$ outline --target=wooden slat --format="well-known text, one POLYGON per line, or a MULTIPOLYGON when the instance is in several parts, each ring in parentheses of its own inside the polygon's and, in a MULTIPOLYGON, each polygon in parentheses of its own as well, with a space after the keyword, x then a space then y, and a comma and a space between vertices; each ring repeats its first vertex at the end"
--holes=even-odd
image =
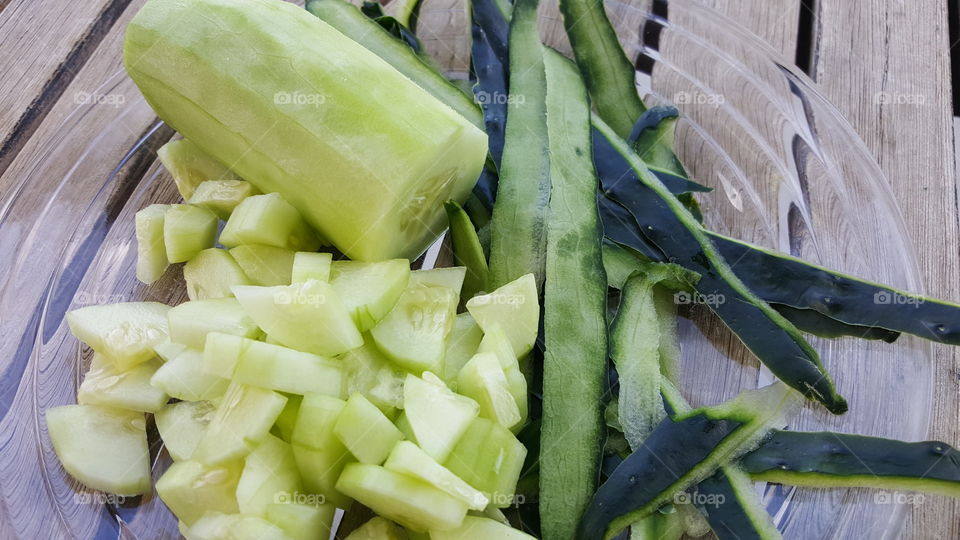
POLYGON ((786 58, 792 60, 795 54, 800 4, 799 0, 701 0, 702 4, 712 7, 763 39, 786 58))
MULTIPOLYGON (((950 68, 946 2, 904 2, 897 0, 850 1, 846 0, 823 0, 816 19, 819 34, 813 60, 814 76, 829 99, 844 113, 878 161, 887 178, 903 214, 909 238, 915 246, 921 274, 931 296, 960 301, 960 251, 955 169, 952 147, 950 68)), ((931 437, 960 445, 957 416, 960 410, 957 349, 935 346, 935 387, 931 437)), ((960 537, 960 503, 943 497, 928 496, 914 508, 904 537, 944 539, 960 537)))

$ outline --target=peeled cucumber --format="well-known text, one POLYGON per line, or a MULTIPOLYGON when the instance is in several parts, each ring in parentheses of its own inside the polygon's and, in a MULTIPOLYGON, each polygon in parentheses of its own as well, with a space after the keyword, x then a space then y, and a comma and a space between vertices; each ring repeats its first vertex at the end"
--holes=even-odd
POLYGON ((220 237, 220 241, 224 246, 232 247, 243 244, 265 245, 295 250, 316 250, 320 243, 316 234, 304 220, 296 209, 277 193, 269 193, 247 197, 236 206, 226 223, 220 237))
POLYGON ((500 324, 506 332, 517 355, 524 356, 531 350, 536 339, 539 325, 539 300, 534 274, 526 274, 488 294, 472 297, 466 304, 467 309, 482 329, 486 332, 495 324, 500 324))
POLYGON ((169 454, 176 461, 186 460, 191 457, 214 413, 215 407, 211 401, 198 401, 192 402, 182 401, 168 404, 154 414, 154 418, 158 431, 169 454))
POLYGON ((209 248, 200 252, 188 261, 183 268, 183 273, 189 300, 232 297, 231 287, 235 285, 246 285, 251 284, 250 280, 228 251, 217 248, 209 248))
POLYGON ((478 353, 462 368, 458 376, 458 392, 477 401, 480 407, 480 416, 497 422, 508 429, 520 423, 522 419, 517 403, 510 391, 508 380, 495 354, 491 353, 478 353))
POLYGON ((207 333, 219 332, 254 338, 259 335, 259 329, 253 320, 247 314, 236 298, 221 298, 185 302, 169 310, 168 314, 170 340, 198 350, 204 349, 207 333))
POLYGON ((325 395, 316 394, 303 397, 291 437, 294 454, 306 491, 324 496, 325 502, 341 508, 349 508, 351 500, 335 490, 336 481, 346 464, 354 461, 353 457, 334 432, 334 426, 340 413, 346 405, 345 401, 325 395))
POLYGON ((360 393, 354 393, 349 399, 339 414, 334 427, 334 432, 341 441, 360 462, 378 465, 384 462, 394 445, 402 439, 403 435, 383 413, 360 393))
POLYGON ((292 263, 291 272, 291 283, 301 283, 311 279, 315 279, 321 281, 329 281, 332 262, 332 254, 325 252, 320 253, 312 252, 296 252, 292 263))
POLYGON ((130 302, 123 303, 87 306, 66 313, 66 319, 72 334, 91 348, 111 360, 118 369, 123 370, 154 357, 153 347, 166 340, 168 333, 168 324, 167 317, 170 306, 155 302, 130 302))
POLYGON ((193 455, 193 459, 209 465, 221 463, 246 456, 261 441, 269 435, 269 431, 285 406, 286 398, 276 392, 256 387, 234 383, 227 389, 193 455))
POLYGON ((470 424, 450 454, 443 463, 448 469, 488 497, 492 506, 499 508, 505 508, 513 504, 517 484, 527 452, 526 448, 510 431, 493 421, 483 418, 476 418, 470 424))
POLYGON ((396 259, 387 261, 368 263, 352 261, 336 261, 331 264, 329 280, 332 286, 347 307, 358 329, 363 332, 375 326, 394 306, 407 286, 411 274, 408 261, 404 259, 396 259))
POLYGON ((283 530, 290 540, 325 540, 329 538, 334 519, 335 507, 328 504, 313 505, 288 502, 269 504, 266 509, 265 518, 283 530))
POLYGON ((206 180, 198 185, 189 199, 190 204, 204 207, 216 214, 220 219, 227 220, 235 208, 246 198, 260 193, 249 183, 242 180, 206 180))
POLYGON ((265 517, 268 505, 293 499, 300 490, 300 478, 292 450, 289 444, 271 435, 267 435, 247 457, 237 487, 236 496, 240 513, 265 517))
POLYGON ((459 297, 451 288, 418 284, 407 287, 393 309, 371 330, 370 334, 380 350, 401 367, 417 374, 427 371, 438 373, 443 373, 443 358, 447 336, 453 326, 459 297))
POLYGON ((143 413, 92 405, 67 405, 45 410, 46 423, 54 450, 65 470, 72 476, 90 488, 114 494, 131 496, 150 492, 150 470, 146 431, 146 423, 143 413))
POLYGON ((203 369, 203 352, 193 349, 187 349, 172 360, 160 366, 150 379, 150 384, 154 387, 161 390, 170 396, 179 399, 189 401, 212 400, 224 395, 230 382, 228 379, 206 373, 203 369))
POLYGON ((376 515, 361 526, 350 533, 345 540, 408 540, 408 536, 405 530, 390 521, 376 515))
POLYGON ((438 463, 416 445, 408 441, 401 441, 396 444, 384 465, 386 469, 418 478, 462 501, 472 510, 484 510, 490 500, 480 492, 455 475, 448 469, 438 463))
POLYGON ((377 260, 418 255, 447 225, 442 205, 446 199, 465 200, 481 171, 487 154, 486 134, 375 55, 303 9, 273 0, 205 0, 186 2, 148 1, 126 28, 123 64, 157 114, 175 129, 264 192, 278 192, 304 215, 306 220, 353 260, 377 260))
POLYGON ((135 213, 135 232, 137 243, 137 252, 136 275, 139 281, 150 285, 162 276, 169 264, 164 243, 164 216, 170 205, 153 204, 135 213))
POLYGON ((459 295, 463 286, 467 268, 463 266, 438 268, 426 270, 418 270, 410 273, 410 284, 422 283, 427 285, 442 286, 452 289, 459 295))
POLYGON ((532 536, 492 519, 473 516, 467 516, 459 528, 449 531, 431 531, 430 540, 486 540, 495 538, 499 540, 535 540, 532 536))
POLYGON ((479 405, 471 399, 454 393, 438 378, 431 373, 424 373, 423 379, 409 374, 404 384, 404 415, 416 442, 427 454, 437 461, 443 463, 479 412, 479 405))
POLYGON ((186 262, 203 250, 214 246, 218 224, 217 216, 206 208, 185 204, 170 205, 164 216, 164 245, 167 257, 170 263, 186 262))
POLYGON ((126 370, 118 370, 114 364, 101 355, 94 354, 91 364, 78 390, 77 402, 81 404, 100 405, 141 412, 156 412, 167 402, 168 396, 161 390, 151 386, 150 379, 162 364, 160 360, 154 359, 141 363, 126 370))
POLYGON ((160 161, 172 176, 181 195, 185 200, 189 200, 197 187, 203 182, 210 180, 235 180, 239 178, 225 166, 211 157, 200 149, 197 145, 187 139, 178 139, 164 144, 157 152, 160 161))
POLYGON ((448 335, 444 356, 444 364, 442 374, 443 381, 453 390, 457 389, 457 377, 461 368, 470 360, 476 352, 483 337, 483 332, 469 313, 461 313, 456 316, 453 327, 448 335))
POLYGON ((243 461, 232 461, 210 467, 193 460, 174 462, 164 473, 157 482, 156 487, 158 495, 175 516, 187 525, 191 525, 207 512, 235 513, 239 511, 235 494, 242 471, 243 461))

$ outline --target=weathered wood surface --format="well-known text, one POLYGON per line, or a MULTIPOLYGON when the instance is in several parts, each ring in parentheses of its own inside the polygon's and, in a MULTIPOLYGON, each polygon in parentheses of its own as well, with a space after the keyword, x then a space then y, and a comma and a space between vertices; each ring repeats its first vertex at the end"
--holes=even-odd
MULTIPOLYGON (((813 20, 810 74, 825 95, 841 111, 865 143, 888 180, 906 224, 906 232, 916 251, 920 272, 927 294, 954 300, 960 299, 960 229, 957 202, 957 163, 950 104, 949 48, 945 2, 904 2, 900 0, 820 0, 813 20)), ((59 163, 37 166, 52 146, 71 144, 58 138, 79 104, 120 70, 120 47, 123 25, 144 0, 91 0, 79 3, 50 0, 0 0, 0 200, 17 186, 25 186, 24 195, 42 205, 46 190, 54 189, 73 166, 85 145, 80 144, 59 163)), ((701 0, 766 40, 788 63, 795 59, 801 3, 788 0, 701 0)), ((469 66, 469 42, 463 37, 467 19, 461 2, 454 0, 428 0, 421 23, 425 46, 461 77, 469 66)), ((929 436, 960 446, 960 355, 955 348, 934 347, 936 381, 933 398, 934 408, 929 436)), ((912 509, 904 538, 947 539, 960 537, 960 504, 942 497, 929 497, 912 509)), ((151 114, 129 114, 117 124, 115 110, 79 118, 92 138, 108 126, 127 132, 127 144, 106 151, 117 159, 85 166, 82 179, 101 181, 126 150, 155 121, 151 114)), ((23 232, 5 231, 0 234, 4 257, 0 262, 2 286, 32 289, 45 285, 9 275, 23 232)), ((5 352, 18 339, 26 320, 21 317, 5 318, 0 344, 5 352)), ((5 441, 29 426, 6 419, 2 427, 5 441)), ((0 537, 12 538, 23 529, 0 522, 0 537)), ((559 22, 545 27, 545 34, 561 43, 559 22)), ((629 7, 610 3, 614 16, 629 17, 629 7)), ((54 264, 59 253, 53 249, 37 265, 54 264)), ((49 244, 68 238, 67 231, 52 232, 49 244)), ((12 460, 0 458, 0 467, 9 473, 12 460)), ((625 31, 624 42, 636 42, 637 36, 625 31)), ((2 305, 4 312, 24 306, 2 305)))

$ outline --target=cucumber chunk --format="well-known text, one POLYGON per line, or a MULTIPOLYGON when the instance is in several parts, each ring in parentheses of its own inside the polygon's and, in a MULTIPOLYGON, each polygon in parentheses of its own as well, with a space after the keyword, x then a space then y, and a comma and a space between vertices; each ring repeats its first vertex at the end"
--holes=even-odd
POLYGON ((508 381, 495 354, 491 353, 478 353, 463 367, 458 376, 458 393, 473 399, 480 405, 480 416, 497 422, 508 429, 520 423, 522 419, 517 403, 510 391, 508 381))
POLYGON ((463 265, 458 267, 440 268, 413 271, 410 275, 410 285, 419 284, 447 287, 453 290, 460 296, 467 269, 463 265))
POLYGON ((466 307, 481 328, 486 332, 495 324, 500 324, 508 336, 516 354, 520 356, 526 355, 532 348, 537 336, 539 321, 539 311, 538 294, 533 274, 526 274, 488 294, 474 297, 467 301, 466 307))
POLYGON ((208 180, 215 179, 234 180, 239 178, 225 166, 201 150, 197 145, 185 139, 180 139, 164 144, 157 152, 158 158, 173 178, 180 193, 184 200, 190 200, 197 186, 208 180))
POLYGON ((153 204, 135 213, 135 235, 137 243, 137 254, 136 273, 137 279, 146 284, 151 284, 162 276, 169 265, 164 242, 164 216, 170 205, 158 204, 153 204))
POLYGON ((207 512, 190 527, 185 530, 181 527, 181 532, 187 540, 291 540, 280 527, 260 517, 237 514, 228 515, 217 512, 207 512))
POLYGON ((527 450, 510 431, 493 421, 482 418, 475 418, 471 423, 449 456, 443 463, 449 470, 488 497, 492 506, 499 508, 504 508, 513 505, 516 487, 523 465, 527 450))
POLYGON ((445 383, 453 390, 457 390, 457 377, 461 368, 478 352, 478 348, 484 335, 482 331, 468 311, 457 315, 452 328, 448 336, 444 356, 444 363, 442 377, 445 383))
POLYGON ((350 533, 345 540, 408 540, 409 536, 407 535, 406 531, 392 522, 376 515, 361 526, 350 533))
POLYGON ((207 180, 199 184, 189 199, 190 204, 206 208, 216 214, 220 219, 227 220, 233 211, 242 201, 251 196, 259 194, 258 190, 249 183, 242 180, 207 180))
POLYGON ((240 513, 265 517, 268 505, 291 500, 299 494, 301 489, 299 473, 290 444, 268 434, 246 458, 241 476, 237 486, 236 496, 240 513))
POLYGON ((161 360, 153 359, 139 364, 124 371, 118 370, 113 363, 101 355, 95 353, 90 366, 78 391, 77 402, 82 405, 100 405, 141 412, 156 412, 166 404, 168 397, 163 391, 151 386, 150 379, 162 364, 161 360))
POLYGON ((154 419, 160 436, 170 456, 176 461, 188 460, 193 454, 209 423, 213 416, 215 409, 214 403, 207 401, 198 401, 192 402, 182 401, 166 405, 154 414, 154 419))
POLYGON ((330 283, 349 310, 352 318, 360 331, 365 332, 377 324, 395 305, 407 286, 410 275, 409 261, 405 259, 395 259, 381 262, 368 263, 352 261, 336 261, 332 263, 330 273, 330 283))
POLYGON ((228 250, 249 278, 252 285, 266 286, 289 285, 296 252, 289 249, 271 246, 259 245, 241 245, 228 250))
POLYGON ((203 352, 192 349, 187 349, 172 360, 160 366, 150 379, 150 384, 156 388, 175 398, 188 401, 196 401, 216 399, 224 395, 230 383, 228 379, 205 373, 203 369, 203 352))
POLYGON ((361 463, 372 464, 381 464, 386 459, 394 445, 402 439, 403 435, 383 413, 360 393, 353 393, 340 413, 334 426, 334 432, 340 440, 361 463))
POLYGON ((269 504, 266 509, 265 519, 281 528, 291 540, 329 540, 336 509, 333 505, 323 504, 319 505, 292 503, 281 503, 279 504, 269 504))
POLYGON ((323 395, 308 395, 303 398, 291 437, 294 454, 305 488, 309 492, 323 496, 326 502, 341 508, 349 508, 350 499, 339 493, 334 486, 344 466, 353 460, 351 454, 334 432, 334 427, 340 413, 346 405, 346 401, 323 395))
POLYGON ((196 449, 192 458, 208 465, 221 463, 246 456, 256 444, 266 437, 285 405, 287 399, 278 393, 261 388, 234 383, 228 388, 196 449))
POLYGON ((182 344, 171 342, 168 337, 167 339, 155 345, 153 349, 156 355, 164 361, 170 361, 189 348, 182 344))
POLYGON ((303 283, 286 286, 265 287, 239 286, 234 288, 234 293, 246 311, 272 339, 286 346, 299 350, 316 354, 332 356, 363 345, 363 340, 340 297, 328 283, 315 280, 310 280, 303 283))
POLYGON ((213 247, 216 241, 218 222, 216 215, 206 208, 185 204, 176 204, 170 206, 164 216, 164 242, 167 258, 170 263, 186 262, 198 254, 202 250, 213 247))
POLYGON ((286 442, 292 442, 292 435, 303 397, 302 395, 294 394, 285 394, 287 401, 281 413, 278 417, 272 430, 273 433, 286 442))
POLYGON ((236 298, 223 298, 192 301, 186 302, 170 309, 168 314, 170 340, 198 350, 204 349, 207 333, 218 332, 253 338, 259 336, 259 329, 253 319, 249 317, 236 298))
POLYGON ((258 341, 244 339, 243 347, 232 379, 238 382, 296 394, 320 393, 338 397, 343 394, 343 380, 340 362, 324 357, 258 341))
POLYGON ((477 349, 477 353, 491 353, 495 354, 504 372, 508 384, 508 388, 517 405, 521 420, 515 427, 521 426, 526 420, 528 416, 528 390, 527 381, 522 371, 517 357, 503 328, 498 324, 494 324, 483 337, 477 349))
POLYGON ((114 494, 132 496, 150 492, 150 468, 144 417, 143 413, 93 405, 68 405, 45 410, 46 423, 54 450, 64 468, 70 475, 90 488, 114 494))
POLYGON ((206 466, 196 461, 188 460, 173 463, 156 482, 156 489, 160 498, 177 518, 188 526, 200 519, 207 512, 237 513, 238 509, 236 491, 243 467, 242 461, 232 461, 216 466, 206 466))
POLYGON ((456 293, 450 288, 417 284, 407 288, 389 314, 371 330, 371 336, 381 351, 399 365, 417 374, 427 371, 442 373, 443 360, 446 338, 453 325, 459 299, 456 293))
POLYGON ((337 489, 350 496, 380 515, 396 522, 414 531, 422 532, 428 530, 449 530, 458 527, 462 522, 468 509, 464 503, 418 479, 391 471, 376 465, 354 463, 346 466, 337 483, 337 489))
POLYGON ((416 445, 408 441, 402 441, 397 443, 384 464, 386 469, 420 479, 465 503, 470 510, 482 510, 488 505, 489 501, 482 493, 475 489, 437 462, 416 445))
POLYGON ((220 242, 225 246, 232 247, 244 244, 254 244, 271 246, 295 250, 314 251, 320 247, 320 241, 316 234, 303 219, 298 211, 276 192, 267 194, 251 196, 245 199, 235 207, 220 236, 220 242))
POLYGON ((168 333, 167 314, 171 307, 155 302, 132 302, 113 304, 88 306, 71 311, 66 314, 66 319, 72 334, 95 351, 102 354, 114 363, 117 369, 124 370, 154 357, 153 347, 166 340, 168 333))
POLYGON ((459 440, 479 413, 479 405, 471 399, 455 394, 431 373, 425 373, 423 379, 409 374, 404 382, 404 401, 405 417, 415 438, 415 442, 429 455, 438 462, 444 463, 459 440))
POLYGON ((535 537, 492 519, 467 515, 459 528, 448 531, 430 531, 430 540, 487 540, 491 539, 506 540, 535 540, 535 537))
POLYGON ((291 283, 301 283, 310 279, 314 279, 320 281, 329 281, 330 277, 332 262, 332 254, 326 252, 320 253, 300 251, 302 252, 296 252, 293 260, 291 272, 291 283))
POLYGON ((397 369, 376 347, 372 342, 365 340, 364 345, 348 352, 342 356, 341 360, 347 381, 346 386, 347 395, 357 392, 361 393, 382 411, 389 416, 393 414, 397 408, 403 408, 403 386, 405 373, 397 369))
POLYGON ((231 287, 235 285, 246 285, 253 284, 231 255, 225 250, 217 248, 210 248, 200 252, 183 266, 183 274, 187 289, 188 297, 191 301, 215 298, 232 297, 231 287))

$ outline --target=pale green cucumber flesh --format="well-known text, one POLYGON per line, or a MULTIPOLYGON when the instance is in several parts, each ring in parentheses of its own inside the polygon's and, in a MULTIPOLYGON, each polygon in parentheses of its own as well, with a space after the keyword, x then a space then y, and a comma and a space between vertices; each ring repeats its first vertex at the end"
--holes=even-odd
POLYGON ((482 418, 476 418, 471 423, 443 464, 452 472, 488 497, 492 506, 502 508, 510 506, 516 502, 514 498, 516 487, 526 455, 527 450, 509 430, 492 421, 482 418))
POLYGON ((186 263, 183 268, 183 273, 189 300, 232 297, 231 287, 235 285, 246 285, 253 284, 228 251, 217 248, 209 248, 200 252, 186 263))
POLYGON ((235 494, 243 466, 242 461, 232 461, 214 466, 207 466, 196 461, 187 460, 173 463, 164 473, 157 482, 156 487, 159 496, 174 515, 187 525, 191 525, 202 517, 205 512, 221 512, 231 514, 239 511, 235 494))
POLYGON ((153 347, 166 340, 168 333, 167 315, 171 307, 155 302, 132 302, 126 303, 87 306, 66 313, 66 319, 72 334, 95 351, 102 354, 112 361, 118 369, 123 370, 150 359, 154 356, 153 347))
POLYGON ((346 306, 359 330, 363 333, 375 326, 394 306, 404 292, 411 274, 408 261, 404 259, 396 259, 387 261, 371 263, 352 261, 337 261, 332 263, 330 270, 330 283, 346 306))
POLYGON ((182 401, 168 404, 154 414, 154 418, 157 428, 165 447, 172 458, 176 461, 188 460, 192 455, 215 411, 215 405, 209 401, 198 401, 194 402, 182 401))
POLYGON ((246 456, 259 442, 265 438, 285 406, 286 398, 275 392, 261 388, 234 383, 227 389, 194 453, 191 458, 206 464, 216 464, 246 456))
POLYGON ((214 246, 216 239, 218 220, 215 214, 206 208, 185 204, 176 204, 170 206, 164 216, 164 245, 168 261, 172 263, 186 262, 203 250, 214 246))
POLYGON ((409 374, 404 384, 404 415, 400 418, 405 418, 417 444, 429 455, 438 462, 444 463, 457 443, 479 413, 479 405, 473 400, 456 394, 447 388, 442 381, 429 373, 425 373, 423 379, 409 374))
POLYGON ((400 297, 393 309, 371 330, 370 335, 382 352, 399 365, 416 374, 428 371, 435 373, 442 373, 444 352, 446 339, 455 319, 458 300, 457 294, 450 288, 417 284, 407 288, 400 297))
POLYGON ((264 245, 294 250, 312 251, 319 248, 320 242, 316 234, 304 220, 296 209, 277 193, 270 193, 247 197, 234 208, 220 236, 220 243, 231 248, 240 245, 264 245))
POLYGON ((243 341, 232 376, 234 381, 295 394, 319 393, 339 397, 343 394, 344 381, 340 362, 316 355, 295 350, 277 345, 241 338, 243 341))
POLYGON ((190 204, 207 208, 223 220, 227 220, 233 211, 242 201, 248 197, 259 194, 258 190, 251 184, 242 180, 208 180, 199 184, 189 199, 190 204))
POLYGON ((380 410, 360 393, 353 393, 341 411, 334 426, 334 432, 340 440, 361 463, 378 465, 383 463, 396 443, 403 439, 403 435, 380 410))
POLYGON ((478 350, 479 345, 484 336, 483 332, 469 313, 465 312, 457 315, 452 328, 448 336, 444 356, 444 362, 442 378, 451 389, 456 390, 457 376, 460 370, 478 350))
POLYGON ((218 332, 253 338, 259 335, 259 329, 253 319, 248 316, 236 298, 223 298, 221 299, 210 299, 186 302, 170 309, 168 313, 170 340, 194 349, 201 350, 205 347, 206 335, 212 332, 218 332))
POLYGON ((491 539, 506 540, 534 540, 533 536, 489 518, 472 516, 467 516, 459 528, 448 531, 431 531, 430 540, 487 540, 491 539))
POLYGON ((189 401, 211 400, 223 396, 231 382, 227 379, 206 373, 203 368, 203 352, 193 349, 188 349, 172 360, 160 366, 150 379, 150 384, 174 398, 189 401))
POLYGON ((383 355, 371 341, 366 339, 363 346, 352 350, 340 357, 340 361, 347 379, 346 386, 347 395, 357 392, 361 393, 385 413, 389 415, 396 409, 403 408, 403 386, 405 373, 399 369, 383 355))
POLYGON ((458 376, 458 392, 476 401, 480 407, 480 416, 492 420, 509 429, 514 427, 522 421, 518 405, 510 389, 508 381, 499 361, 494 353, 478 353, 462 368, 458 376))
POLYGON ((163 231, 164 216, 170 205, 153 204, 135 213, 135 233, 137 245, 136 277, 145 284, 151 284, 161 277, 169 265, 165 248, 163 231))
POLYGON ((99 405, 134 411, 155 413, 163 407, 169 399, 165 392, 151 386, 150 379, 162 364, 160 360, 155 359, 144 362, 123 371, 117 369, 113 363, 101 355, 95 353, 91 364, 78 390, 77 401, 80 404, 99 405))
POLYGON ((281 528, 291 540, 321 540, 329 538, 333 524, 336 507, 327 503, 318 505, 286 502, 267 505, 265 516, 266 520, 281 528))
POLYGON ((301 490, 300 478, 291 445, 269 434, 254 448, 244 461, 244 467, 237 486, 236 495, 240 512, 244 514, 264 517, 269 504, 293 500, 301 490))
POLYGON ((309 252, 296 252, 293 261, 291 271, 291 279, 290 283, 301 283, 311 279, 315 279, 321 281, 329 281, 332 262, 332 254, 325 252, 321 253, 309 252))
POLYGON ((44 414, 48 431, 55 452, 65 470, 72 476, 90 488, 114 494, 131 496, 150 492, 150 468, 146 434, 146 423, 143 413, 93 405, 67 405, 47 409, 44 414))
POLYGON ((402 441, 397 443, 384 464, 386 469, 418 478, 426 482, 463 502, 472 510, 482 510, 488 506, 489 499, 480 492, 455 475, 448 469, 438 463, 421 449, 413 443, 408 441, 402 441))
POLYGON ((252 285, 265 286, 290 285, 291 279, 296 252, 289 249, 271 246, 250 244, 236 246, 228 251, 249 278, 252 285))
POLYGON ((409 540, 406 532, 398 526, 390 521, 379 516, 375 516, 353 531, 347 536, 345 540, 409 540))
POLYGON ((178 139, 164 144, 157 152, 158 158, 173 178, 180 193, 184 200, 189 200, 197 187, 203 182, 210 180, 235 180, 239 178, 225 166, 211 157, 190 141, 185 139, 178 139))
POLYGON ((459 295, 463 286, 467 269, 463 266, 458 266, 412 271, 410 274, 409 285, 421 283, 427 285, 448 287, 453 290, 459 295))
POLYGON ((537 336, 539 323, 539 300, 534 274, 526 274, 488 294, 475 297, 467 301, 466 307, 477 323, 486 333, 494 324, 500 324, 507 333, 515 352, 519 356, 526 355, 532 348, 537 336))

